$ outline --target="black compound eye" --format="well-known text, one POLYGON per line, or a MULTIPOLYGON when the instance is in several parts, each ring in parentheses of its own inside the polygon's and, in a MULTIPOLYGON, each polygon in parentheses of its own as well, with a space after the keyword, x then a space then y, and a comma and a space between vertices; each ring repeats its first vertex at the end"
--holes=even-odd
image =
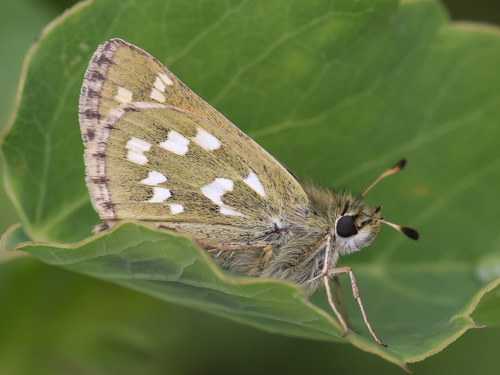
POLYGON ((345 238, 350 237, 356 234, 357 234, 357 229, 355 223, 355 217, 351 216, 343 216, 337 221, 336 228, 336 233, 341 237, 345 238))

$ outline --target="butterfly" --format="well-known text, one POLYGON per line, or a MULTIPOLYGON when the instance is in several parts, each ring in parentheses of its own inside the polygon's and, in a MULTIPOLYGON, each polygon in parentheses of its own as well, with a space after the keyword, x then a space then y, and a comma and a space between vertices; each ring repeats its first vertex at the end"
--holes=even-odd
POLYGON ((240 275, 288 280, 313 292, 321 285, 325 287, 330 306, 347 334, 348 325, 333 300, 329 281, 342 274, 349 274, 354 295, 360 307, 365 323, 376 342, 385 345, 375 334, 369 323, 360 297, 356 280, 351 267, 335 267, 339 257, 362 249, 371 243, 376 236, 382 223, 388 224, 413 239, 419 238, 415 230, 388 222, 380 215, 380 207, 374 208, 365 204, 364 195, 378 181, 404 167, 404 160, 387 170, 361 195, 332 191, 301 183, 286 167, 186 86, 155 58, 139 48, 120 39, 111 39, 98 47, 90 62, 84 78, 79 105, 80 126, 85 149, 86 182, 94 208, 104 222, 97 230, 109 228, 122 219, 135 218, 158 227, 181 232, 193 237, 199 245, 211 254, 216 262, 225 270, 240 275))

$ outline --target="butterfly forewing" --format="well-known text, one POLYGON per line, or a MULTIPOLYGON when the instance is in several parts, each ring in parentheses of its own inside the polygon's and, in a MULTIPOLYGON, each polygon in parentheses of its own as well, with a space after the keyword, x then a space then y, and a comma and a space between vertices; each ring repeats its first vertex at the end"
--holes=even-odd
POLYGON ((293 214, 298 209, 307 207, 308 199, 303 189, 291 174, 268 153, 185 86, 153 57, 138 48, 120 40, 110 40, 99 48, 89 65, 82 91, 80 112, 82 133, 86 146, 85 160, 87 169, 87 181, 94 206, 101 218, 111 220, 129 218, 159 222, 174 222, 237 226, 239 228, 267 228, 269 224, 293 214))

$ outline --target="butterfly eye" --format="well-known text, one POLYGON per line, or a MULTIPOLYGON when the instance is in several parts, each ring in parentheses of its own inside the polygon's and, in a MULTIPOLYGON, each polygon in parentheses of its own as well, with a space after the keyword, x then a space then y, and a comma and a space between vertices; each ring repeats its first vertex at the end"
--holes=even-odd
POLYGON ((356 234, 357 234, 357 229, 355 223, 356 217, 350 216, 344 216, 339 219, 338 220, 336 226, 336 233, 341 237, 345 238, 350 237, 356 234))

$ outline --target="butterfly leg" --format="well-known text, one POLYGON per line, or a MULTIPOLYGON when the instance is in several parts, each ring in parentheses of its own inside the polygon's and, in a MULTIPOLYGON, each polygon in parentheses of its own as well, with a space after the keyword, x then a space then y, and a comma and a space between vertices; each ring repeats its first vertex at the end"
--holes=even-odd
MULTIPOLYGON (((311 283, 319 279, 322 279, 324 284, 325 289, 329 305, 340 323, 344 331, 343 336, 344 338, 348 333, 349 328, 346 321, 343 316, 339 311, 334 303, 330 286, 329 277, 328 261, 324 261, 324 264, 321 272, 317 275, 311 279, 306 282, 311 283)), ((325 248, 324 260, 330 259, 330 255, 332 250, 332 246, 333 236, 329 233, 323 240, 321 244, 306 260, 306 262, 311 258, 317 254, 317 252, 325 248)))
MULTIPOLYGON (((335 277, 339 275, 348 273, 350 277, 353 295, 356 300, 358 304, 363 317, 364 322, 375 341, 381 345, 387 347, 387 344, 378 339, 373 330, 367 318, 365 310, 363 305, 361 299, 357 282, 353 272, 350 267, 340 267, 338 268, 333 268, 328 270, 327 275, 324 279, 328 280, 328 277, 335 277)), ((329 303, 331 299, 332 301, 331 305, 334 304, 330 293, 328 293, 329 303)), ((327 283, 325 280, 325 288, 327 283)), ((329 287, 327 291, 329 291, 329 287)))
POLYGON ((359 332, 355 329, 353 327, 349 320, 348 312, 346 307, 344 303, 343 302, 343 296, 340 281, 338 276, 333 276, 332 279, 335 284, 336 295, 336 299, 338 304, 340 307, 340 311, 346 323, 349 328, 350 329, 359 334, 359 332))
POLYGON ((323 280, 329 305, 333 311, 336 316, 338 320, 341 324, 344 331, 343 336, 344 338, 348 333, 348 328, 347 324, 342 315, 337 308, 333 300, 329 281, 328 276, 323 276, 323 280))
MULTIPOLYGON (((312 281, 318 277, 322 277, 324 283, 325 289, 327 296, 328 302, 332 310, 341 324, 344 331, 343 338, 348 334, 348 328, 347 324, 342 315, 337 308, 333 300, 329 281, 328 268, 328 261, 324 261, 324 265, 321 274, 310 281, 312 281)), ((326 260, 330 258, 331 251, 333 238, 331 235, 326 238, 325 255, 324 259, 326 260)))

